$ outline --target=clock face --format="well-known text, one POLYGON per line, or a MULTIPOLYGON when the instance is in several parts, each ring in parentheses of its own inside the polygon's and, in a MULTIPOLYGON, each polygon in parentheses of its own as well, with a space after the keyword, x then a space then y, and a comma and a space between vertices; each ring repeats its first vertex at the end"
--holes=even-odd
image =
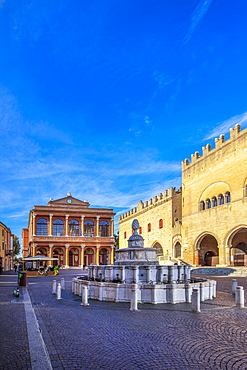
POLYGON ((67 203, 72 203, 72 201, 73 200, 69 199, 68 198, 67 203))

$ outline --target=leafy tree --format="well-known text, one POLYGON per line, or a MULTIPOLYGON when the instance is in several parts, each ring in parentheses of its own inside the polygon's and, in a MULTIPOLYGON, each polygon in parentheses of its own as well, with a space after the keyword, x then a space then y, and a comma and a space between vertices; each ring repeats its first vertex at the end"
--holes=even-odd
POLYGON ((114 246, 115 244, 115 249, 119 249, 119 230, 116 235, 115 233, 114 235, 115 241, 114 246))
POLYGON ((19 239, 18 237, 14 235, 13 240, 13 257, 17 256, 20 252, 21 248, 20 244, 19 239))

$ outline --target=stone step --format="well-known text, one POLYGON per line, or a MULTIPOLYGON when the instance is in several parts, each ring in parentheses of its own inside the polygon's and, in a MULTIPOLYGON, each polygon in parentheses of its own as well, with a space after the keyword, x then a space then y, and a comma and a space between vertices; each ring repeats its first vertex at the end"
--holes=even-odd
POLYGON ((192 267, 191 272, 193 274, 216 275, 224 276, 247 276, 247 268, 245 267, 212 267, 206 266, 204 267, 192 267))

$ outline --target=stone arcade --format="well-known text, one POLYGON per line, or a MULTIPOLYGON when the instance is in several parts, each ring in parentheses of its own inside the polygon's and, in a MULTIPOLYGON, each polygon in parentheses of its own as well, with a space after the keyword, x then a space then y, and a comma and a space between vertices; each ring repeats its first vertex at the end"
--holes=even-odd
POLYGON ((83 280, 79 277, 73 279, 72 290, 76 295, 81 295, 83 286, 88 286, 88 297, 92 299, 97 299, 103 301, 130 302, 133 286, 137 284, 138 288, 138 302, 155 304, 160 303, 174 303, 191 302, 192 289, 196 287, 200 289, 201 295, 201 300, 211 299, 216 296, 216 282, 211 280, 196 282, 191 280, 190 275, 190 265, 172 265, 166 266, 157 264, 155 248, 144 248, 144 240, 142 236, 138 234, 139 224, 136 218, 132 224, 134 234, 128 239, 128 248, 116 251, 116 261, 115 265, 99 265, 89 266, 89 271, 88 280, 83 280))

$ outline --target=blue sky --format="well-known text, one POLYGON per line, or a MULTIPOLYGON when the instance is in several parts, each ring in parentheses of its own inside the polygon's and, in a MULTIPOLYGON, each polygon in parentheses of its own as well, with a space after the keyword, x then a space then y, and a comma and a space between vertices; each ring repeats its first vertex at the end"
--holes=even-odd
POLYGON ((0 112, 1 140, 0 219, 19 237, 23 227, 27 227, 28 212, 34 205, 45 205, 51 197, 55 199, 64 197, 69 190, 75 198, 88 199, 92 206, 113 207, 118 214, 135 206, 139 200, 146 200, 172 186, 181 186, 180 162, 223 133, 228 137, 228 129, 240 121, 242 128, 246 127, 247 117, 246 85, 247 35, 246 18, 247 4, 245 0, 120 0, 72 0, 58 0, 54 3, 49 0, 21 1, 0 0, 0 112))

